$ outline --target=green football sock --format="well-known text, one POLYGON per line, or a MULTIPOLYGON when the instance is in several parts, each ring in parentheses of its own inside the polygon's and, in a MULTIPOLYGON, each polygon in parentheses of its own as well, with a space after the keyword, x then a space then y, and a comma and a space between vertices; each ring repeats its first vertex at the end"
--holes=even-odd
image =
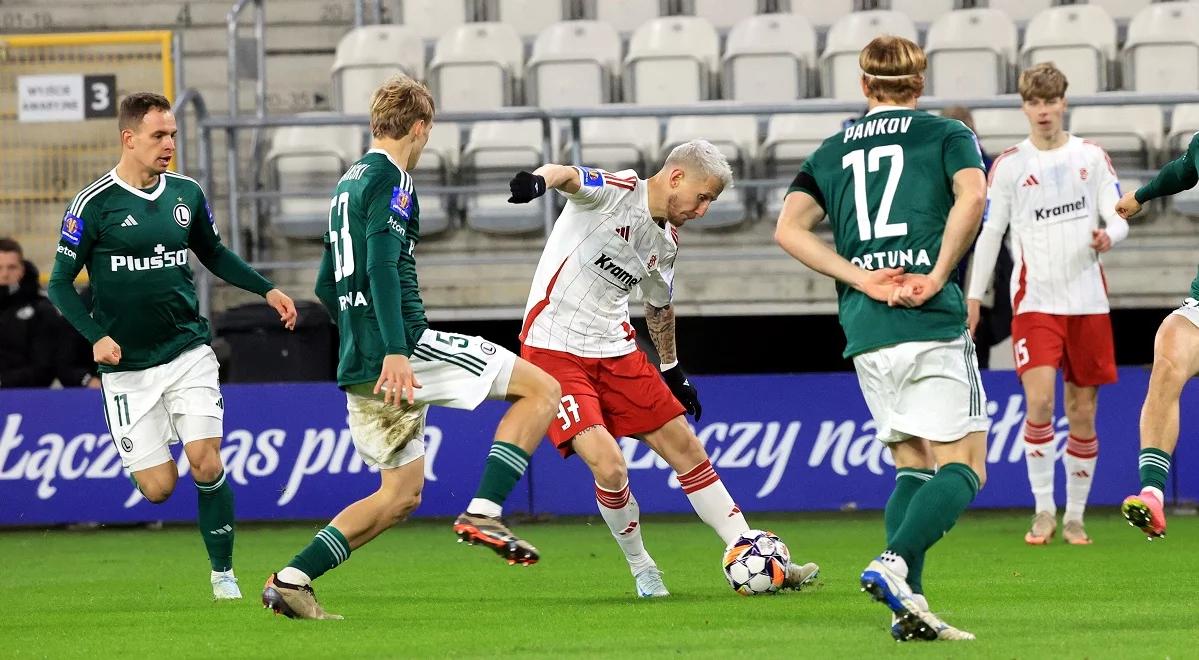
POLYGON ((1164 492, 1171 465, 1171 454, 1165 451, 1155 448, 1145 448, 1139 452, 1139 471, 1142 490, 1143 488, 1153 487, 1164 492))
MULTIPOLYGON (((887 542, 889 546, 905 517, 913 497, 935 474, 934 470, 907 468, 901 468, 897 470, 894 489, 886 504, 884 515, 887 542)), ((907 582, 914 593, 923 593, 922 584, 922 572, 924 561, 924 552, 920 554, 908 563, 909 572, 907 582)))
POLYGON ((485 463, 485 467, 475 498, 489 501, 502 506, 527 469, 530 455, 516 445, 496 440, 492 445, 485 463))
POLYGON ((288 567, 300 570, 313 580, 347 560, 351 552, 350 545, 342 533, 330 524, 318 532, 312 541, 293 558, 288 567))
POLYGON ((226 478, 226 474, 223 470, 216 480, 209 482, 194 482, 198 492, 198 525, 205 544, 213 571, 227 571, 232 569, 235 518, 234 509, 234 494, 226 478))
POLYGON ((974 498, 979 488, 979 477, 969 466, 959 463, 951 463, 940 467, 935 476, 920 488, 912 498, 903 521, 888 544, 888 549, 901 556, 908 564, 910 570, 912 563, 954 526, 959 516, 974 498))

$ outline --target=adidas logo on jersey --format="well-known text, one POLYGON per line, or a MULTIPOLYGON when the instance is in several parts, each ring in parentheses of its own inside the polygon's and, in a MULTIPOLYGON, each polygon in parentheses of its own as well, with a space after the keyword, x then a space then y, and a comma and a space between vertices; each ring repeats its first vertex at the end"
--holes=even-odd
POLYGON ((627 242, 630 236, 630 227, 626 225, 627 226, 619 227, 614 232, 627 242))
POLYGON ((126 219, 122 222, 120 226, 124 227, 137 226, 139 223, 134 219, 132 215, 127 215, 126 219))
POLYGON ((1039 183, 1038 179, 1034 175, 1030 174, 1023 183, 1021 187, 1028 187, 1038 185, 1039 183))

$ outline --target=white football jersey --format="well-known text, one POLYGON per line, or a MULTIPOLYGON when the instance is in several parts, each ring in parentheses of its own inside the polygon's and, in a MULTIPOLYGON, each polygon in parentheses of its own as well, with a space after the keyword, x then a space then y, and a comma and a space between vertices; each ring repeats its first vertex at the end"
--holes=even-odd
POLYGON ((579 166, 580 190, 573 194, 562 193, 569 199, 552 231, 539 261, 527 303, 520 338, 524 345, 570 353, 581 357, 600 358, 624 355, 636 350, 627 304, 633 287, 639 287, 646 302, 662 308, 671 303, 674 265, 678 242, 677 230, 668 223, 660 227, 650 215, 647 198, 647 183, 630 170, 613 173, 579 166))
POLYGON ((997 156, 988 178, 988 197, 983 229, 978 239, 967 297, 981 300, 989 285, 1004 233, 1010 228, 1010 247, 1014 264, 1010 289, 1014 314, 1034 312, 1062 315, 1109 313, 1106 283, 1099 254, 1090 247, 1101 216, 1114 245, 1128 235, 1128 225, 1113 210, 1121 195, 1117 175, 1106 152, 1098 145, 1071 135, 1064 146, 1050 150, 1039 150, 1027 139, 997 156))

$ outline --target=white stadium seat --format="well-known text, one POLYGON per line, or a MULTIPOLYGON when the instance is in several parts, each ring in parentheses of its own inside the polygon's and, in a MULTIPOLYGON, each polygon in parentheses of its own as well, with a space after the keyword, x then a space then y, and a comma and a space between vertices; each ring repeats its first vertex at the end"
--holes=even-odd
POLYGON ((825 96, 840 99, 862 99, 859 81, 861 76, 858 61, 859 53, 866 44, 877 36, 888 34, 902 37, 915 41, 918 35, 912 20, 902 13, 886 10, 854 12, 839 19, 829 31, 825 50, 821 57, 821 74, 822 86, 825 96))
POLYGON ((1154 105, 1129 105, 1125 106, 1088 106, 1075 108, 1070 114, 1069 129, 1070 133, 1097 143, 1106 149, 1117 167, 1144 169, 1155 165, 1156 155, 1161 147, 1164 131, 1164 125, 1161 107, 1154 105))
POLYGON ((1017 23, 1025 23, 1042 11, 1049 8, 1054 4, 1054 0, 988 0, 987 4, 989 8, 1002 11, 1017 23))
MULTIPOLYGON (((477 184, 505 187, 514 173, 522 169, 531 171, 545 160, 542 151, 542 123, 538 120, 492 121, 476 122, 472 127, 462 155, 464 169, 469 168, 474 176, 470 177, 477 184)), ((539 205, 516 205, 506 203, 510 193, 506 192, 480 193, 468 196, 465 205, 467 225, 480 231, 502 234, 525 233, 539 230, 545 225, 539 205)))
POLYGON ((584 15, 609 24, 622 33, 631 33, 640 26, 659 17, 669 14, 666 0, 584 0, 584 15))
POLYGON ((1193 134, 1199 130, 1199 103, 1176 105, 1173 109, 1169 132, 1163 145, 1166 158, 1171 159, 1180 155, 1185 152, 1193 134))
POLYGON ((843 17, 850 14, 854 11, 854 0, 780 0, 782 10, 805 17, 815 26, 830 26, 843 17))
POLYGON ((614 28, 599 21, 579 20, 561 22, 547 28, 538 35, 526 68, 527 98, 529 104, 549 108, 553 107, 597 105, 614 100, 615 81, 619 79, 621 64, 621 41, 614 28))
MULTIPOLYGON (((791 178, 798 172, 801 165, 826 139, 839 132, 846 121, 855 118, 848 113, 777 114, 770 117, 760 154, 765 167, 765 176, 772 178, 791 178)), ((787 186, 764 190, 764 213, 767 218, 777 217, 790 182, 787 186)))
POLYGON ((461 139, 461 127, 455 123, 436 122, 416 168, 411 172, 419 197, 422 238, 442 232, 450 227, 455 207, 455 196, 423 192, 430 186, 443 186, 451 184, 460 159, 461 139))
MULTIPOLYGON (((273 224, 282 235, 295 237, 317 237, 328 225, 329 201, 327 197, 292 197, 288 193, 330 192, 346 169, 362 155, 363 131, 356 126, 294 126, 280 128, 274 131, 266 159, 267 169, 277 183, 282 196, 279 200, 276 212, 272 214, 273 224)), ((302 113, 301 116, 321 116, 333 113, 302 113)))
POLYGON ((927 24, 931 23, 944 14, 954 10, 958 0, 890 0, 889 9, 904 13, 916 23, 927 24))
MULTIPOLYGON (((725 156, 732 167, 735 177, 746 175, 756 158, 758 140, 757 133, 758 120, 752 116, 677 116, 668 121, 659 161, 663 163, 672 148, 691 139, 705 139, 717 147, 725 156)), ((730 189, 724 190, 716 203, 712 205, 703 219, 697 221, 694 226, 699 228, 714 229, 733 226, 748 220, 750 199, 745 189, 734 186, 730 189)))
POLYGON ((623 117, 619 118, 584 118, 580 122, 581 145, 579 162, 575 163, 570 151, 569 139, 565 146, 562 161, 601 168, 611 171, 619 171, 623 169, 635 169, 641 177, 647 177, 658 164, 659 136, 659 119, 650 117, 623 117))
POLYGON ((718 30, 727 30, 737 23, 756 14, 759 8, 759 0, 682 0, 683 14, 695 15, 708 19, 718 30))
POLYGON ((480 23, 459 26, 441 37, 437 42, 429 71, 429 81, 438 102, 438 109, 444 111, 489 110, 512 104, 516 82, 520 78, 523 59, 523 43, 511 26, 501 23, 480 23))
POLYGON ((1139 92, 1189 92, 1199 88, 1199 5, 1191 2, 1169 2, 1151 5, 1137 14, 1130 23, 1123 53, 1124 57, 1125 86, 1139 92))
POLYGON ((1020 109, 977 109, 972 111, 977 136, 982 149, 993 157, 1028 137, 1030 130, 1027 118, 1020 109))
POLYGON ((717 32, 706 19, 690 16, 675 16, 654 19, 636 30, 630 43, 624 70, 625 100, 640 104, 680 104, 705 100, 713 96, 714 88, 712 83, 719 57, 719 38, 717 32))
POLYGON ((554 24, 568 19, 567 6, 570 0, 494 0, 498 16, 487 15, 487 20, 509 23, 523 37, 532 37, 554 24))
POLYGON ((1139 12, 1150 5, 1155 0, 1087 0, 1087 4, 1102 6, 1113 18, 1119 21, 1132 19, 1139 12))
POLYGON ((406 26, 423 39, 434 40, 456 27, 466 23, 468 19, 467 7, 471 0, 400 0, 398 23, 406 26))
POLYGON ((724 98, 742 101, 763 102, 786 101, 808 96, 811 90, 810 73, 816 66, 816 33, 811 24, 803 16, 792 14, 767 14, 750 17, 737 23, 728 34, 723 60, 722 77, 724 88, 724 98))
POLYGON ((1022 66, 1026 67, 1039 62, 1052 61, 1069 79, 1069 92, 1073 94, 1088 94, 1107 89, 1108 76, 1107 72, 1108 62, 1115 58, 1117 29, 1114 21, 1101 6, 1090 5, 1065 5, 1051 8, 1038 13, 1029 23, 1024 36, 1024 43, 1021 55, 1022 66))
POLYGON ((925 49, 930 69, 926 77, 926 93, 936 96, 961 98, 990 96, 1005 92, 1009 86, 1012 68, 1017 50, 1017 30, 1015 24, 1002 11, 982 8, 961 10, 946 13, 934 21, 928 32, 925 49))
POLYGON ((369 101, 374 90, 384 81, 395 74, 401 73, 418 80, 424 79, 424 65, 425 50, 423 41, 408 28, 398 25, 372 25, 358 28, 346 34, 338 43, 332 68, 333 89, 337 108, 346 113, 365 114, 369 112, 369 101))

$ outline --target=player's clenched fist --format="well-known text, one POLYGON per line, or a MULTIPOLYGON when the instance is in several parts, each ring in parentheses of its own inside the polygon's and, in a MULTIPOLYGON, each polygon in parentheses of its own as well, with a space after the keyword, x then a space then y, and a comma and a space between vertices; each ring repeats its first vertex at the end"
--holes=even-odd
POLYGON ((96 342, 93 346, 93 356, 96 363, 114 366, 120 363, 122 355, 120 346, 109 336, 105 336, 96 342))
POLYGON ((1115 210, 1120 217, 1126 220, 1136 215, 1141 210, 1142 206, 1136 199, 1134 191, 1129 191, 1123 195, 1116 205, 1115 210))
POLYGON ((543 195, 546 191, 546 183, 544 177, 522 170, 515 175, 510 182, 511 197, 507 199, 509 203, 526 203, 543 195))
POLYGON ((702 414, 702 407, 699 401, 697 389, 691 384, 687 374, 677 365, 667 370, 662 372, 662 376, 671 391, 689 414, 698 422, 702 414))

